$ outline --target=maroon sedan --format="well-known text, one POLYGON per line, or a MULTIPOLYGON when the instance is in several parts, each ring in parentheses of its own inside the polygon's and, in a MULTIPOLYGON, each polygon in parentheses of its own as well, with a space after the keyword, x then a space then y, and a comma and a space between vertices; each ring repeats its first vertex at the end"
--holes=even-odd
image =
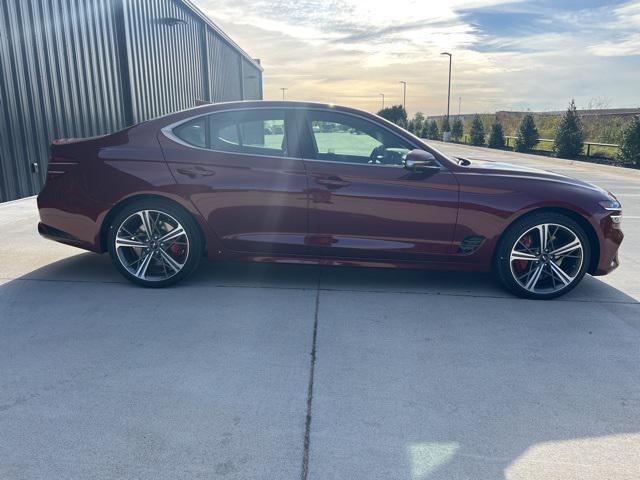
POLYGON ((115 265, 126 278, 142 286, 161 287, 176 283, 195 269, 201 258, 387 267, 495 271, 505 286, 515 294, 531 298, 551 298, 570 291, 586 274, 603 275, 618 267, 617 251, 622 240, 620 203, 609 193, 590 184, 548 172, 499 163, 474 161, 446 156, 395 125, 367 112, 324 104, 261 101, 218 104, 191 109, 146 122, 104 137, 58 140, 52 145, 46 185, 38 198, 41 221, 38 231, 48 238, 96 252, 109 252, 115 265))

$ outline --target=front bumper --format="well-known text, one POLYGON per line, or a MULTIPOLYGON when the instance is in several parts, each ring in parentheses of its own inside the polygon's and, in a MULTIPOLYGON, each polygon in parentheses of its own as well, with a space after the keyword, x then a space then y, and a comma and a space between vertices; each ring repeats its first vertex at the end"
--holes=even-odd
POLYGON ((595 276, 605 275, 616 269, 619 265, 619 258, 618 251, 624 237, 621 227, 621 221, 622 217, 621 213, 617 212, 603 216, 599 223, 600 228, 599 237, 600 247, 599 258, 597 264, 591 273, 595 276))

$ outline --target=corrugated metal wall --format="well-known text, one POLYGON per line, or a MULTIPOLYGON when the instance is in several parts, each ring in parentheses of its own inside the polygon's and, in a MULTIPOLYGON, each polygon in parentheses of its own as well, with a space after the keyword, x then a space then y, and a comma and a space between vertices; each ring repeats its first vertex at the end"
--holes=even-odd
POLYGON ((0 202, 38 193, 44 182, 49 145, 52 139, 64 137, 85 137, 116 131, 129 124, 193 106, 199 101, 222 101, 262 98, 261 71, 250 61, 187 0, 0 0, 0 202), (31 166, 38 164, 38 172, 31 166))
POLYGON ((170 0, 125 0, 124 5, 125 29, 134 123, 171 112, 195 106, 196 99, 204 99, 203 61, 200 43, 201 22, 186 10, 170 0))
POLYGON ((240 82, 241 74, 241 70, 240 55, 227 44, 217 35, 213 31, 208 31, 206 37, 208 57, 209 59, 209 73, 210 83, 209 100, 215 102, 230 101, 238 98, 242 98, 242 87, 240 82))
POLYGON ((262 71, 253 64, 242 57, 242 70, 243 74, 244 96, 245 99, 262 99, 262 71))
POLYGON ((49 145, 52 139, 72 136, 83 137, 116 130, 124 126, 111 0, 1 0, 0 5, 0 62, 2 73, 0 80, 0 202, 38 193, 43 184, 49 145), (32 171, 33 162, 39 165, 38 172, 32 171))

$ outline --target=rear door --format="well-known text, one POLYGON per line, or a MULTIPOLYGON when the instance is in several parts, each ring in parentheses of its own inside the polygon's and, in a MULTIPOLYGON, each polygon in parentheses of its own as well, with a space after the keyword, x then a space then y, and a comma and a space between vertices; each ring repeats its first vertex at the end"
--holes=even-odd
POLYGON ((450 254, 458 207, 458 184, 453 174, 445 168, 427 173, 415 173, 403 168, 404 155, 416 146, 382 125, 359 116, 332 110, 308 110, 301 130, 304 146, 303 156, 308 174, 310 199, 308 243, 316 253, 333 256, 382 259, 421 260, 443 260, 450 254))
POLYGON ((304 253, 304 244, 307 231, 307 176, 297 146, 297 130, 292 119, 293 111, 275 108, 253 108, 213 113, 183 123, 160 136, 166 159, 178 183, 181 194, 188 196, 227 249, 242 252, 304 253))

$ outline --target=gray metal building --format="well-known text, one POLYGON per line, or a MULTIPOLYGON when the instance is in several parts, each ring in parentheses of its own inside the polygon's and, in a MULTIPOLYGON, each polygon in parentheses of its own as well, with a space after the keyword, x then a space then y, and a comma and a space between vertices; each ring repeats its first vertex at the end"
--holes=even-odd
POLYGON ((194 106, 199 103, 262 98, 262 69, 258 61, 254 60, 188 0, 1 0, 0 8, 0 202, 39 193, 45 179, 48 148, 52 139, 66 137, 85 137, 113 132, 140 121, 194 106))

